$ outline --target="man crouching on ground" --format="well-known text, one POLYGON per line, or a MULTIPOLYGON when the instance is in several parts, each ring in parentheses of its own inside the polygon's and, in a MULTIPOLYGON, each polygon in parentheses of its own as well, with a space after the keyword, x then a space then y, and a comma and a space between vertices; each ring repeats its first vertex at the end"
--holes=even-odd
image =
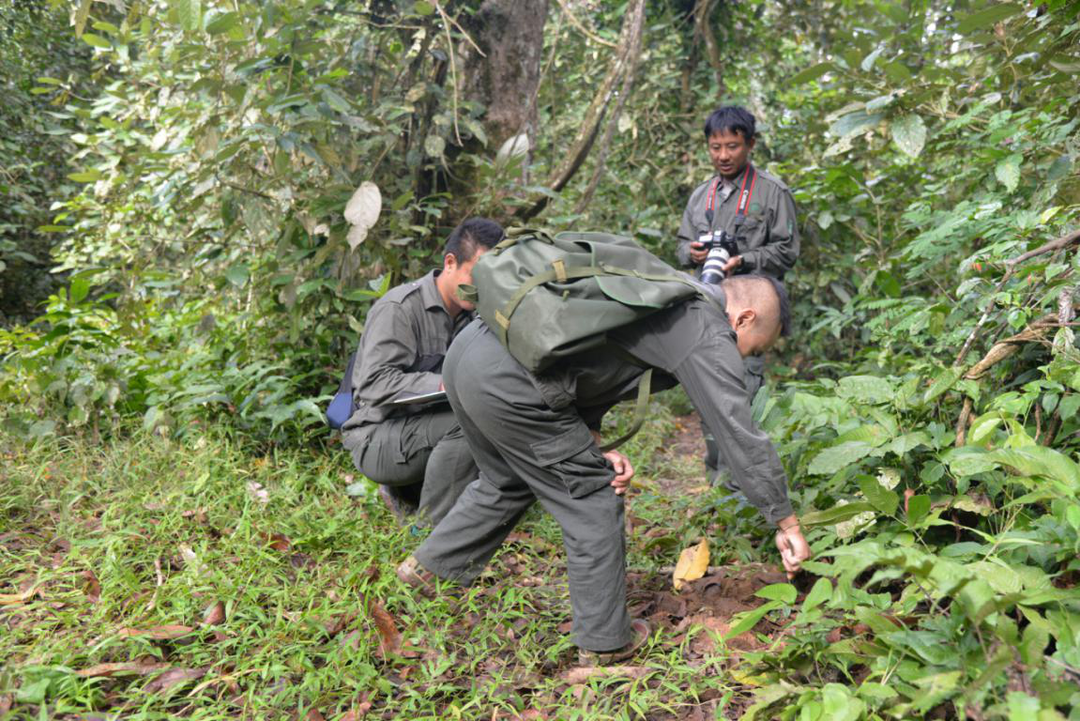
POLYGON ((447 239, 442 268, 429 273, 421 279, 395 287, 378 300, 369 311, 353 371, 354 399, 358 408, 342 427, 343 446, 350 451, 357 469, 380 486, 380 494, 399 520, 417 508, 435 524, 444 517, 465 487, 477 477, 477 468, 451 408, 446 403, 394 406, 393 401, 443 390, 443 360, 454 337, 472 320, 474 307, 457 296, 458 285, 471 283, 472 268, 481 254, 504 238, 502 226, 486 218, 470 218, 459 225, 447 239))
POLYGON ((742 358, 767 351, 789 325, 787 296, 779 282, 758 275, 731 278, 713 289, 719 305, 697 297, 608 334, 611 346, 567 359, 539 376, 528 373, 507 351, 479 318, 462 332, 446 356, 445 377, 450 400, 480 470, 479 478, 468 486, 452 510, 413 555, 398 567, 399 578, 415 587, 429 589, 440 579, 467 586, 475 579, 533 501, 539 500, 563 528, 573 617, 572 630, 582 664, 613 663, 630 657, 647 639, 650 629, 644 620, 631 620, 627 612, 623 497, 634 471, 620 452, 602 453, 597 443, 602 415, 618 401, 632 396, 645 369, 655 368, 653 383, 659 390, 681 383, 708 428, 714 433, 742 493, 778 530, 775 538, 790 576, 811 554, 788 498, 786 474, 768 436, 754 425, 746 396, 742 358))

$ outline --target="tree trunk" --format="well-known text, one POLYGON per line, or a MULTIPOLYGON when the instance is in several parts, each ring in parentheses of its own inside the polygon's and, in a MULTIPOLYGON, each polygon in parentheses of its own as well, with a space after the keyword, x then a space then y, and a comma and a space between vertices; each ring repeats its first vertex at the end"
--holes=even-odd
MULTIPOLYGON (((478 139, 466 140, 455 153, 455 157, 482 152, 492 155, 510 138, 523 133, 529 138, 529 149, 535 147, 537 124, 536 98, 540 82, 543 50, 543 31, 548 13, 549 0, 485 0, 464 27, 469 37, 457 46, 458 90, 462 99, 480 104, 485 108, 481 121, 487 140, 486 148, 478 139)), ((460 217, 475 205, 477 169, 472 163, 454 163, 451 172, 451 191, 463 205, 452 210, 460 217)))

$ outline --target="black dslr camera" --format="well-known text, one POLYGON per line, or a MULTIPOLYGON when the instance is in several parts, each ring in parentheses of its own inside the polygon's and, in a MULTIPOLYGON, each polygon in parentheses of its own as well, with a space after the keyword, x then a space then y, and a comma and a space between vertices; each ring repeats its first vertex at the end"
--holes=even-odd
POLYGON ((731 258, 739 254, 736 239, 722 230, 718 230, 700 235, 697 242, 705 246, 708 251, 702 270, 701 281, 712 284, 718 284, 724 279, 725 275, 723 268, 731 258))

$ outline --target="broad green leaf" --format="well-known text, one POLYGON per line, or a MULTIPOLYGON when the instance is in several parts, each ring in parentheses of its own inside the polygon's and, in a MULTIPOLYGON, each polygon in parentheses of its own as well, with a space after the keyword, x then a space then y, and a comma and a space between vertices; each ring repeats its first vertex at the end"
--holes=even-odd
POLYGON ((1009 18, 1023 11, 1023 6, 1015 3, 1000 3, 969 14, 960 19, 957 26, 957 31, 962 34, 967 34, 993 25, 1009 18))
POLYGON ((69 294, 71 304, 79 304, 88 296, 90 288, 90 283, 88 279, 81 277, 76 277, 71 280, 69 294))
POLYGON ((988 438, 991 433, 1002 423, 1003 419, 1001 412, 990 412, 982 415, 974 420, 968 432, 967 441, 968 445, 978 445, 988 438))
POLYGON ((246 284, 250 275, 249 267, 243 263, 237 263, 229 268, 226 274, 227 280, 235 286, 240 287, 246 284))
POLYGON ((172 4, 176 11, 179 22, 185 32, 192 33, 198 30, 201 26, 202 10, 202 4, 201 0, 172 0, 172 4))
POLYGON ((823 62, 804 69, 787 80, 789 85, 800 85, 811 81, 821 77, 835 68, 832 62, 823 62))
POLYGON ((923 397, 923 403, 929 403, 945 393, 954 386, 965 371, 962 367, 950 366, 939 371, 935 376, 930 386, 925 393, 923 397))
POLYGON ((899 498, 896 493, 883 487, 875 477, 860 475, 857 480, 860 489, 869 502, 880 512, 886 515, 893 515, 899 504, 899 498))
POLYGON ((223 34, 228 32, 238 25, 240 21, 240 14, 234 11, 230 11, 215 16, 207 23, 206 28, 207 33, 212 35, 223 34))
POLYGON ((907 516, 909 525, 914 526, 918 525, 929 513, 931 506, 931 501, 929 496, 920 494, 911 497, 908 502, 908 507, 907 516))
POLYGON ((869 502, 858 501, 845 504, 839 504, 825 510, 812 512, 800 515, 800 523, 805 527, 825 526, 832 525, 848 520, 862 513, 875 511, 874 507, 869 502))
POLYGON ((883 69, 887 78, 894 84, 901 85, 906 83, 912 80, 913 76, 910 70, 900 60, 893 60, 883 64, 883 69))
POLYGON ((436 9, 434 5, 426 0, 418 0, 414 5, 414 11, 417 15, 424 16, 429 16, 433 14, 436 9))
POLYGON ((879 113, 868 114, 865 110, 861 109, 838 118, 831 126, 828 131, 831 136, 839 138, 849 138, 867 131, 877 126, 885 117, 879 113))
POLYGON ((726 641, 750 630, 769 612, 783 607, 784 603, 780 601, 770 601, 770 602, 751 610, 737 614, 733 618, 734 622, 724 636, 726 641))
POLYGON ((925 144, 926 136, 926 126, 921 116, 916 114, 909 114, 891 121, 890 128, 893 141, 902 152, 912 158, 917 158, 921 153, 925 144))
POLYGON ((822 690, 823 718, 832 721, 857 721, 862 718, 866 710, 865 702, 851 695, 851 691, 845 686, 834 683, 828 683, 822 690))
POLYGON ((873 445, 860 441, 850 441, 822 450, 810 463, 807 472, 814 475, 831 475, 848 466, 870 455, 874 450, 873 445))
POLYGON ((345 114, 353 113, 353 109, 349 102, 343 97, 329 88, 323 88, 322 93, 324 99, 330 107, 339 112, 345 114))
POLYGON ((73 173, 72 173, 67 176, 71 181, 85 183, 95 182, 101 179, 102 175, 101 171, 95 169, 91 170, 73 173))
POLYGON ((920 710, 926 711, 936 706, 945 700, 957 694, 961 690, 960 681, 964 674, 960 671, 948 671, 922 677, 913 682, 920 690, 914 707, 920 710))
POLYGON ((887 450, 901 457, 903 457, 911 451, 921 445, 932 445, 933 441, 929 434, 923 431, 916 431, 899 436, 886 446, 887 450))
POLYGON ((802 612, 804 613, 830 600, 833 595, 833 586, 831 581, 826 578, 819 578, 814 585, 804 600, 802 608, 802 612))
POLYGON ((84 31, 89 15, 93 0, 80 0, 78 8, 76 9, 73 21, 76 36, 81 37, 84 31))
MULTIPOLYGON (((861 70, 865 72, 870 72, 874 66, 878 58, 884 52, 885 48, 884 46, 880 46, 866 56, 862 61, 860 65, 861 70)), ((868 111, 873 109, 868 107, 868 111)))
POLYGON ((1008 717, 1008 721, 1040 721, 1040 714, 1041 704, 1038 698, 1033 697, 1020 691, 1012 691, 1007 694, 1006 701, 1008 717))
POLYGON ((81 39, 87 44, 93 47, 105 49, 112 49, 112 44, 107 39, 92 33, 83 33, 81 39))
POLYGON ((862 403, 875 404, 889 403, 894 397, 894 389, 888 380, 876 376, 864 375, 842 377, 838 383, 838 394, 842 397, 862 403))
POLYGON ((999 161, 995 167, 995 176, 998 181, 1002 183, 1010 193, 1016 190, 1020 179, 1020 170, 1023 157, 1020 153, 1013 153, 999 161))
POLYGON ((989 453, 987 459, 1013 468, 1023 475, 1032 476, 1039 476, 1058 481, 1066 488, 1073 492, 1080 491, 1080 468, 1074 460, 1051 448, 1035 445, 1020 448, 1000 449, 989 453))
POLYGON ((863 698, 880 701, 890 700, 898 696, 897 692, 888 686, 875 682, 863 681, 856 690, 857 695, 863 698))
POLYGON ((781 602, 787 604, 795 603, 798 593, 796 589, 793 585, 786 583, 779 583, 766 586, 753 593, 756 596, 768 600, 781 602))

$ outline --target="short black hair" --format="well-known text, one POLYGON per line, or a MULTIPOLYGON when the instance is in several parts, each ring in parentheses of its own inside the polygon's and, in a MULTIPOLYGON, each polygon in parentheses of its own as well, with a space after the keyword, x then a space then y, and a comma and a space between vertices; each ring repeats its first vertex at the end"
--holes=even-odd
POLYGON ((469 262, 475 256, 479 247, 491 249, 505 238, 505 231, 501 225, 490 219, 481 217, 472 217, 462 222, 453 230, 448 239, 444 251, 444 257, 452 253, 459 263, 469 262))
POLYGON ((729 132, 741 135, 748 142, 756 136, 756 121, 753 115, 743 107, 734 105, 721 107, 711 113, 705 121, 704 132, 706 140, 710 139, 714 134, 721 132, 729 132))
POLYGON ((770 282, 777 295, 779 303, 779 311, 781 327, 781 336, 786 337, 790 335, 792 321, 790 299, 785 287, 782 282, 777 279, 770 276, 762 276, 770 282))

